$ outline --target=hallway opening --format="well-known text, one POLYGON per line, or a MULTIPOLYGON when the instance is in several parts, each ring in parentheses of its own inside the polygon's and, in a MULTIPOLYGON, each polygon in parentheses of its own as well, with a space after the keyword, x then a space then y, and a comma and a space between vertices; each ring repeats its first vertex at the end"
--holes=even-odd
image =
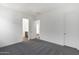
POLYGON ((22 25, 23 29, 22 27, 23 35, 24 42, 26 40, 29 40, 29 36, 28 38, 29 34, 28 36, 29 30, 29 19, 25 18, 22 19, 22 23, 23 27, 22 25))

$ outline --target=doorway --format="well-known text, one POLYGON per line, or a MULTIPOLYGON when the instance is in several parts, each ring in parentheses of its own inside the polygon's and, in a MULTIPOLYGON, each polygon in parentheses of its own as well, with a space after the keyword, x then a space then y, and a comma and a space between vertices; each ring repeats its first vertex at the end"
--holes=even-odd
POLYGON ((29 34, 28 36, 29 30, 29 19, 25 18, 23 18, 22 21, 22 25, 23 29, 22 27, 23 31, 23 41, 27 41, 29 38, 29 34))
POLYGON ((36 20, 35 23, 35 34, 36 34, 35 38, 40 38, 40 20, 36 20))

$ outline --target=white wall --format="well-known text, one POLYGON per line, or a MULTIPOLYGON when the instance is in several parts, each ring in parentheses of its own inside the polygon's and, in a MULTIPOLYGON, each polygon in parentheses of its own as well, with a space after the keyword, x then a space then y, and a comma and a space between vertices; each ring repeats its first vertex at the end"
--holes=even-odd
POLYGON ((0 7, 0 47, 6 46, 12 44, 22 41, 21 37, 22 35, 22 19, 24 15, 21 13, 17 12, 13 10, 7 9, 9 8, 0 7))
MULTIPOLYGON (((43 14, 36 18, 40 19, 40 30, 41 28, 40 33, 41 39, 44 40, 54 43, 62 45, 65 45, 79 49, 79 34, 78 36, 79 32, 79 25, 78 27, 79 23, 79 9, 77 4, 75 7, 75 4, 71 4, 73 5, 68 5, 63 8, 63 7, 62 8, 52 9, 51 13, 50 11, 47 13, 43 14), (63 34, 66 33, 66 35, 63 34)), ((61 5, 63 6, 64 6, 65 5, 61 5)))
POLYGON ((35 32, 33 31, 35 30, 34 23, 34 18, 33 17, 29 17, 29 34, 28 32, 29 36, 29 39, 33 39, 34 37, 35 32))
POLYGON ((40 20, 40 35, 42 40, 44 40, 58 44, 63 45, 64 44, 63 40, 64 42, 64 34, 63 36, 64 32, 64 27, 63 29, 64 25, 64 19, 63 21, 64 17, 64 16, 62 12, 57 10, 53 10, 52 12, 46 13, 42 15, 39 17, 38 17, 40 20))
POLYGON ((66 27, 65 25, 66 29, 66 31, 67 35, 66 33, 65 38, 66 42, 65 40, 66 45, 76 48, 79 50, 79 12, 76 10, 74 10, 74 11, 66 14, 66 18, 65 21, 66 27))

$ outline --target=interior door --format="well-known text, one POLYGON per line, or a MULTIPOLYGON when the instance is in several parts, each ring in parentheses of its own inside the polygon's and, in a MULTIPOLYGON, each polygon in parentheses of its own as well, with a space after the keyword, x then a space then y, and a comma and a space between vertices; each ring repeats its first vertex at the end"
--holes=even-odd
POLYGON ((78 48, 79 50, 79 13, 69 13, 65 15, 65 34, 66 32, 65 39, 65 45, 70 46, 76 48, 78 48))

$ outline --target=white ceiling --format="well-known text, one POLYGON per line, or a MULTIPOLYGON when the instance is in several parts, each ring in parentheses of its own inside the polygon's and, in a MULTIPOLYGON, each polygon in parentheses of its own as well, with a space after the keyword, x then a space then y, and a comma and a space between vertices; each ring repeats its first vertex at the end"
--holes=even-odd
POLYGON ((22 12, 33 15, 37 15, 41 14, 52 11, 56 9, 61 9, 62 11, 65 10, 65 11, 73 9, 79 9, 79 4, 75 3, 77 4, 73 3, 75 4, 60 3, 2 3, 1 5, 0 3, 1 6, 5 6, 5 7, 9 8, 22 12))
POLYGON ((8 8, 12 8, 11 9, 15 10, 26 13, 31 14, 38 14, 42 13, 47 12, 50 10, 51 4, 45 4, 37 3, 39 4, 35 3, 36 4, 30 3, 11 3, 13 4, 10 3, 8 4, 2 4, 0 5, 4 6, 8 8))

